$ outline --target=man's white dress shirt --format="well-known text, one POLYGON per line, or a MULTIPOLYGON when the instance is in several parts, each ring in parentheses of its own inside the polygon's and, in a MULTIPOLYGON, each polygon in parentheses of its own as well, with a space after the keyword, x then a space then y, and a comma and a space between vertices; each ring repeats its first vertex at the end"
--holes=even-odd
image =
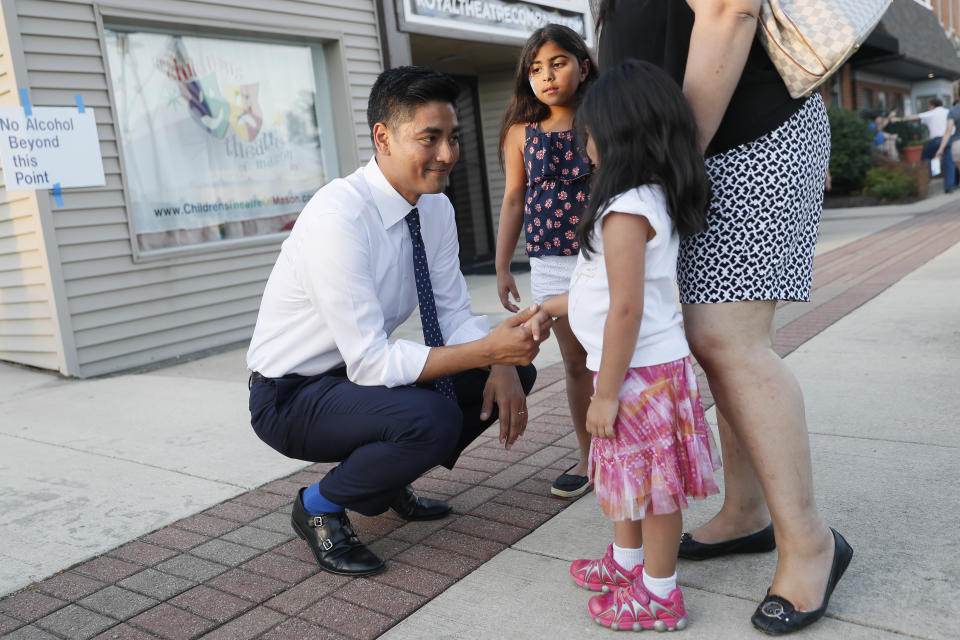
MULTIPOLYGON (((418 304, 410 234, 404 218, 413 208, 388 182, 374 159, 344 179, 337 179, 324 186, 308 201, 285 242, 267 283, 247 357, 248 368, 270 378, 288 374, 315 375, 346 364, 348 379, 360 385, 394 387, 413 383, 421 375, 430 347, 406 340, 388 341, 390 334, 411 315, 418 304)), ((486 336, 490 328, 486 316, 473 316, 458 257, 459 248, 453 207, 444 194, 424 194, 417 203, 440 327, 447 345, 463 344, 486 336)))
POLYGON ((946 107, 941 106, 919 113, 918 116, 924 123, 927 126, 930 139, 935 138, 942 137, 945 132, 949 111, 946 107))

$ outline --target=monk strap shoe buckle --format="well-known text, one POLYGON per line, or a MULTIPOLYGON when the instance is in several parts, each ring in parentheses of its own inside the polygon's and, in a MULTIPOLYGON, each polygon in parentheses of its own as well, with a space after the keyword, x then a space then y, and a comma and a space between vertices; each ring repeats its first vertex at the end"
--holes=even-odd
POLYGON ((307 512, 303 504, 303 489, 301 489, 293 506, 291 514, 291 524, 296 535, 306 541, 321 569, 337 575, 356 576, 368 575, 382 571, 384 562, 362 544, 356 535, 345 512, 314 514, 307 512))

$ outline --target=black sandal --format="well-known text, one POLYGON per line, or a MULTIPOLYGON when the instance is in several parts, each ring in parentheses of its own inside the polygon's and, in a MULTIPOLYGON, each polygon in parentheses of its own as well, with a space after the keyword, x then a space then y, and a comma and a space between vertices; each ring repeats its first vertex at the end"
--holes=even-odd
POLYGON ((551 487, 551 493, 556 496, 566 498, 573 498, 578 497, 588 492, 592 487, 587 476, 576 475, 567 473, 578 465, 574 464, 565 471, 564 473, 557 477, 551 487))

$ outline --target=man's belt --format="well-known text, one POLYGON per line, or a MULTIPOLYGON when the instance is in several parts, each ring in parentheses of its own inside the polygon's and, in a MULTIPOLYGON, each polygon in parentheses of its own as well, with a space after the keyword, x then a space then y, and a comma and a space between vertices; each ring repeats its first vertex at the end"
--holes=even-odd
POLYGON ((264 376, 258 372, 254 371, 255 372, 251 372, 248 382, 248 389, 252 389, 253 385, 258 382, 268 382, 272 381, 272 378, 268 378, 264 376))
MULTIPOLYGON (((285 379, 296 378, 302 379, 332 375, 342 377, 346 377, 346 366, 342 365, 315 376, 303 376, 295 374, 288 374, 281 377, 285 379)), ((253 385, 258 382, 263 382, 272 383, 277 379, 282 378, 271 378, 263 375, 255 371, 250 374, 248 385, 248 389, 252 389, 253 385)))

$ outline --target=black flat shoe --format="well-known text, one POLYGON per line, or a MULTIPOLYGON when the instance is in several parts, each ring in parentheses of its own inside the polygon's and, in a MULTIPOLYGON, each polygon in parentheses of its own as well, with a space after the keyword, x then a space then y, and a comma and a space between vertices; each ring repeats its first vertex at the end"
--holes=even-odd
POLYGON ((769 552, 776 548, 773 526, 771 524, 766 527, 754 533, 727 541, 715 543, 701 543, 694 540, 689 532, 684 532, 681 537, 681 541, 678 553, 679 558, 694 560, 702 560, 714 558, 726 555, 769 552))
POLYGON ((556 496, 566 498, 573 498, 578 497, 588 492, 592 487, 587 476, 578 475, 567 473, 578 465, 575 464, 570 467, 562 474, 556 478, 551 487, 551 493, 556 496))
POLYGON ((321 569, 338 575, 355 576, 364 576, 379 572, 384 568, 384 562, 359 541, 345 512, 318 514, 309 514, 303 504, 303 489, 301 489, 292 509, 291 523, 296 534, 307 542, 321 569))
POLYGON ((390 508, 396 512, 400 517, 408 521, 418 521, 439 519, 449 514, 452 510, 452 506, 445 502, 428 498, 424 498, 417 495, 410 485, 406 485, 391 504, 390 508))
POLYGON ((835 545, 833 561, 821 606, 815 610, 802 612, 795 609, 794 605, 784 598, 769 593, 752 616, 751 621, 756 628, 770 635, 782 635, 797 631, 820 619, 825 613, 831 596, 839 580, 843 575, 853 556, 853 550, 844 538, 831 527, 835 545))

